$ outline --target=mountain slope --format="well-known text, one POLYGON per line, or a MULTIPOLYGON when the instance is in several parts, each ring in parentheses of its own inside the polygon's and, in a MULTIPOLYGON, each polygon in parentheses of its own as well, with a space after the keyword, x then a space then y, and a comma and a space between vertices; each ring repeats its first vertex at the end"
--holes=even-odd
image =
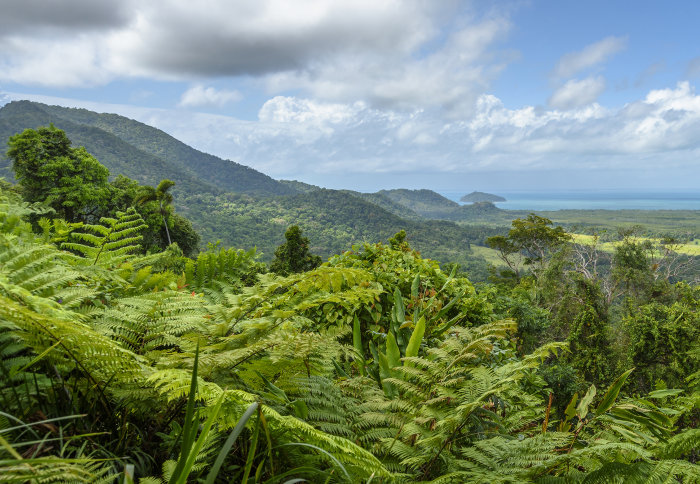
POLYGON ((425 189, 418 190, 400 189, 394 189, 392 190, 382 190, 376 193, 385 196, 393 201, 410 209, 422 216, 428 218, 443 218, 444 214, 451 213, 461 205, 433 191, 425 189))
MULTIPOLYGON (((143 184, 157 185, 160 180, 167 178, 177 181, 177 192, 219 191, 215 187, 158 157, 140 150, 122 140, 114 135, 95 127, 82 125, 51 115, 33 103, 18 102, 8 104, 0 110, 0 139, 6 140, 11 136, 28 128, 34 128, 52 123, 57 127, 65 131, 74 146, 83 146, 111 171, 112 178, 121 173, 143 184)), ((5 158, 5 151, 3 148, 1 163, 3 176, 9 179, 13 178, 9 160, 5 158)))
MULTIPOLYGON (((452 222, 423 220, 419 214, 382 192, 366 194, 347 190, 328 190, 297 182, 278 182, 256 171, 197 151, 153 128, 117 115, 99 114, 84 110, 53 107, 31 102, 13 102, 0 109, 0 139, 4 139, 26 128, 34 128, 51 123, 64 130, 76 146, 83 146, 108 168, 113 176, 123 174, 140 182, 155 185, 165 177, 177 182, 174 192, 177 212, 190 219, 204 242, 222 241, 223 245, 241 248, 258 247, 266 260, 270 260, 276 247, 284 241, 284 232, 291 225, 300 225, 311 242, 313 252, 324 257, 350 249, 355 243, 385 241, 400 230, 406 230, 409 242, 426 256, 445 262, 458 262, 466 267, 475 263, 469 244, 481 244, 486 236, 493 235, 493 230, 480 227, 461 227, 452 222), (230 178, 227 186, 222 180, 216 180, 220 171, 230 178), (239 193, 220 188, 233 185, 239 193)), ((430 200, 433 205, 449 207, 438 194, 428 191, 392 190, 387 194, 407 194, 399 200, 430 200)), ((4 160, 4 166, 7 174, 10 160, 4 160)))
POLYGON ((162 131, 134 120, 114 114, 101 114, 83 109, 67 108, 26 101, 14 101, 0 109, 0 137, 6 139, 13 134, 27 128, 33 128, 53 122, 59 129, 64 129, 75 144, 83 146, 100 160, 110 171, 112 175, 123 174, 132 178, 153 184, 166 177, 178 181, 178 186, 188 192, 200 190, 229 191, 265 196, 287 195, 297 193, 295 189, 280 183, 268 176, 249 167, 202 152, 188 146, 162 131), (140 156, 142 163, 137 162, 140 156))
POLYGON ((189 197, 183 202, 185 215, 196 222, 196 226, 205 240, 221 239, 224 244, 244 248, 256 247, 264 254, 263 259, 268 260, 272 257, 275 247, 283 242, 285 229, 291 225, 299 225, 310 240, 312 252, 325 257, 350 249, 354 243, 385 241, 400 230, 406 230, 410 244, 426 256, 446 262, 458 262, 466 265, 473 256, 470 251, 470 244, 482 244, 485 237, 502 232, 502 229, 489 229, 482 227, 462 226, 446 221, 406 220, 348 191, 320 189, 312 192, 290 196, 261 199, 255 199, 249 196, 229 193, 217 197, 207 194, 198 194, 189 197))

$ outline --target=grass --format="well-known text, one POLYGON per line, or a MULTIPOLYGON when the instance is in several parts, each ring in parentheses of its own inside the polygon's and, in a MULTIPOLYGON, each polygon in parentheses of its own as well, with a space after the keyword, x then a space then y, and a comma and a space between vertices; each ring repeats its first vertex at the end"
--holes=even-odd
POLYGON ((498 266, 505 266, 504 262, 498 256, 498 251, 487 247, 474 245, 471 245, 471 250, 474 256, 482 257, 484 259, 489 263, 498 266))
MULTIPOLYGON (((696 256, 700 256, 700 239, 694 239, 686 243, 678 244, 675 250, 678 253, 685 255, 696 256)), ((575 233, 570 235, 572 235, 575 242, 579 244, 592 245, 594 242, 594 236, 585 234, 577 234, 575 233)), ((613 252, 614 248, 621 242, 617 241, 618 242, 599 242, 600 249, 607 252, 613 252)), ((656 244, 660 242, 660 239, 656 238, 638 237, 634 239, 640 241, 649 240, 656 244)))

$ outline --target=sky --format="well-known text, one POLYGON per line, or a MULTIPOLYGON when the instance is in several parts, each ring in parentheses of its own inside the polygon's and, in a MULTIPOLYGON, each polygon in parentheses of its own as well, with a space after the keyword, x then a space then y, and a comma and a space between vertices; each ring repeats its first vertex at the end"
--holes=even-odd
POLYGON ((0 0, 0 105, 19 99, 118 113, 161 129, 195 148, 247 165, 276 178, 294 179, 327 187, 372 191, 384 188, 428 188, 436 190, 684 190, 700 188, 700 56, 700 3, 694 0, 636 1, 503 0, 491 1, 427 0, 158 0, 148 2, 132 0, 0 0))

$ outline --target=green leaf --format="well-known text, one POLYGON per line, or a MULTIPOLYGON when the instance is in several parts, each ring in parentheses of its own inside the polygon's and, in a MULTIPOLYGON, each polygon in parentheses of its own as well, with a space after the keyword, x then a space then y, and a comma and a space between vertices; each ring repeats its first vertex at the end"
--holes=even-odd
POLYGON ((574 394, 571 400, 565 410, 565 422, 566 422, 572 419, 576 414, 576 405, 578 398, 578 393, 574 393, 574 394))
POLYGON ((604 413, 612 407, 619 394, 622 387, 633 370, 633 368, 621 374, 618 378, 609 388, 595 411, 595 415, 598 416, 604 413))
POLYGON ((255 369, 255 373, 262 379, 265 386, 276 399, 283 403, 289 402, 289 399, 285 392, 280 388, 271 383, 266 377, 256 370, 255 369))
POLYGON ((293 400, 291 404, 297 417, 303 420, 307 419, 309 413, 308 408, 306 404, 303 400, 293 400))
POLYGON ((412 283, 411 290, 411 296, 414 300, 418 299, 419 294, 420 276, 421 275, 417 274, 414 279, 412 283))
MULTIPOLYGON (((425 332, 426 326, 425 318, 421 317, 418 321, 416 325, 406 348, 405 357, 413 357, 417 356, 425 332)), ((414 366, 410 362, 406 362, 407 367, 414 366)))
MULTIPOLYGON (((185 464, 177 478, 177 484, 185 484, 197 457, 208 437, 214 422, 217 418, 224 399, 224 394, 221 394, 213 408, 211 414, 202 427, 199 437, 189 451, 185 464)), ((180 455, 180 460, 182 460, 184 456, 180 455)))
POLYGON ((390 377, 390 369, 387 357, 385 354, 380 351, 378 353, 378 362, 380 370, 380 375, 382 380, 390 377))
POLYGON ((348 378, 349 376, 345 370, 338 363, 334 358, 332 362, 335 369, 339 376, 340 377, 348 378))
POLYGON ((403 302, 403 298, 401 293, 398 287, 394 291, 394 306, 395 318, 399 326, 405 322, 405 308, 403 302))
POLYGON ((659 398, 663 398, 671 396, 675 396, 683 392, 683 389, 662 389, 653 391, 646 395, 646 398, 656 399, 659 398))
POLYGON ((359 364, 360 373, 363 377, 365 374, 365 369, 364 352, 362 344, 361 327, 360 322, 357 316, 358 315, 354 315, 353 326, 353 345, 356 352, 359 364))
POLYGON ((400 351, 395 338, 393 332, 389 332, 387 336, 386 345, 386 352, 387 358, 389 369, 397 367, 401 365, 400 357, 401 359, 400 351))
POLYGON ((222 447, 215 461, 206 478, 205 484, 213 484, 224 461, 238 437, 242 432, 251 416, 257 411, 258 406, 258 402, 253 402, 246 410, 239 420, 222 447))
POLYGON ((191 450, 198 426, 194 424, 195 399, 197 387, 197 375, 199 356, 199 344, 197 344, 194 361, 190 389, 182 434, 182 440, 180 454, 177 465, 168 483, 173 484, 177 481, 185 466, 187 457, 191 450))
MULTIPOLYGON (((247 483, 252 467, 256 453, 257 445, 259 436, 260 424, 260 418, 258 418, 256 422, 255 429, 249 446, 248 453, 245 465, 243 478, 241 480, 242 483, 247 483)), ((258 407, 258 414, 262 413, 258 407)))
POLYGON ((585 395, 581 400, 576 408, 576 412, 579 418, 582 420, 585 418, 588 413, 588 407, 592 402, 596 394, 596 390, 595 385, 591 385, 585 395))

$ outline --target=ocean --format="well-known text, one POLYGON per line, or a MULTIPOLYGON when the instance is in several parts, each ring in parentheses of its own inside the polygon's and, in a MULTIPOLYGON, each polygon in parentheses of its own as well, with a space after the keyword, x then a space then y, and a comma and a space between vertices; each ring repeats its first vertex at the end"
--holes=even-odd
MULTIPOLYGON (((664 192, 631 192, 606 190, 590 191, 579 190, 575 191, 492 191, 488 192, 507 198, 507 202, 496 202, 495 205, 501 209, 514 210, 551 211, 569 209, 585 210, 600 209, 612 210, 627 209, 656 210, 700 210, 700 191, 664 192)), ((446 190, 437 192, 449 199, 459 203, 460 198, 471 191, 459 191, 446 190)))

